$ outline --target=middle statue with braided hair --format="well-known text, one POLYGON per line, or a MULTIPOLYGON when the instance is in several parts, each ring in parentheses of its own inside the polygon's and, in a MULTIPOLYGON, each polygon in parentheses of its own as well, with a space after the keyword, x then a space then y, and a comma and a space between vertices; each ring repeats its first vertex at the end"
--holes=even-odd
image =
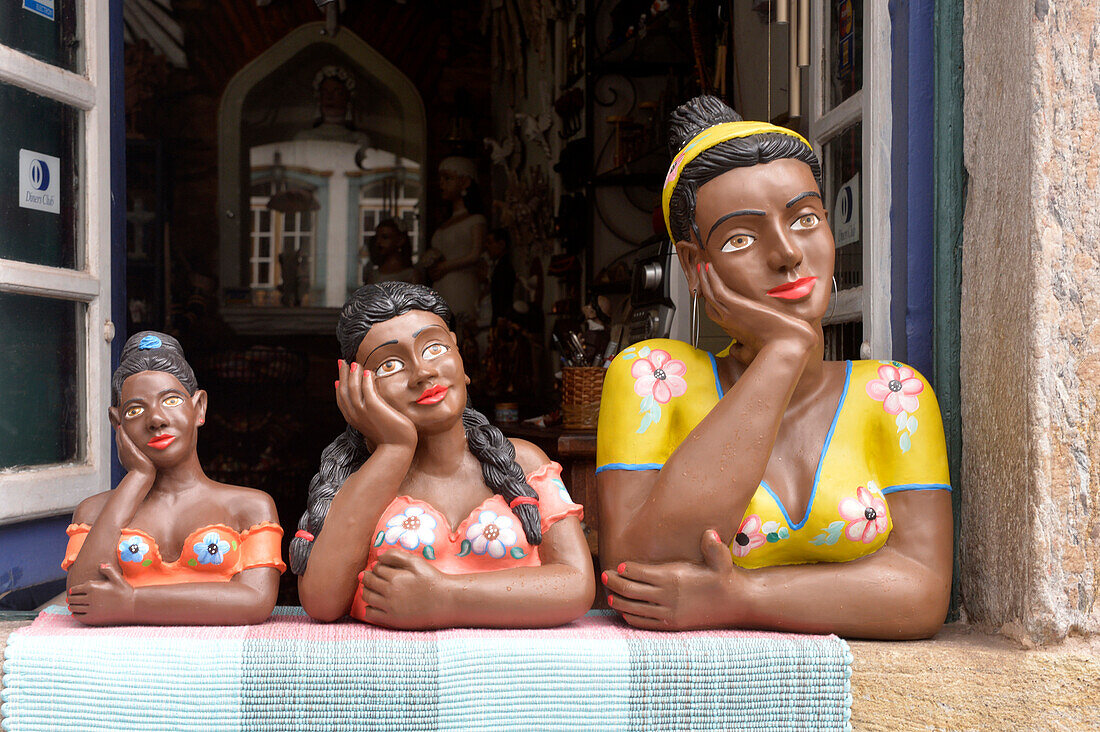
POLYGON ((316 620, 333 621, 347 614, 373 624, 409 629, 473 626, 494 627, 545 627, 567 623, 588 611, 595 592, 591 558, 580 524, 582 507, 572 502, 560 477, 560 467, 530 442, 508 439, 467 403, 467 378, 452 328, 452 313, 439 294, 427 287, 400 282, 384 282, 359 288, 345 304, 336 330, 342 351, 335 399, 349 426, 322 453, 320 468, 310 484, 307 507, 290 548, 292 570, 299 575, 301 606, 316 620))

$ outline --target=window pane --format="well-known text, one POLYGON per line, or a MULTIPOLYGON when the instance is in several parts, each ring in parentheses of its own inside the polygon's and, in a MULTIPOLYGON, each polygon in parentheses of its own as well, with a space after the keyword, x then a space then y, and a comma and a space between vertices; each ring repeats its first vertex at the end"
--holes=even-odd
MULTIPOLYGON (((83 400, 83 325, 86 306, 67 301, 0 292, 0 365, 0 469, 77 461, 84 459, 82 404, 83 400)), ((106 415, 94 415, 98 419, 107 419, 106 415)))
POLYGON ((828 3, 829 11, 828 79, 826 97, 826 109, 831 109, 862 88, 863 0, 832 0, 828 3))
POLYGON ((7 84, 0 83, 0 257, 41 265, 77 269, 83 266, 77 243, 79 197, 77 188, 78 110, 7 84))
POLYGON ((863 340, 863 321, 850 322, 828 325, 823 328, 824 342, 824 359, 833 361, 848 360, 859 360, 861 356, 860 351, 863 340))
POLYGON ((82 73, 83 68, 81 48, 77 27, 77 14, 80 3, 75 0, 8 0, 0 3, 0 45, 5 45, 40 60, 76 73, 82 73))
POLYGON ((862 225, 859 176, 862 166, 862 123, 856 123, 825 144, 823 149, 824 175, 827 206, 831 205, 830 220, 837 246, 834 276, 839 290, 862 285, 863 254, 862 225))

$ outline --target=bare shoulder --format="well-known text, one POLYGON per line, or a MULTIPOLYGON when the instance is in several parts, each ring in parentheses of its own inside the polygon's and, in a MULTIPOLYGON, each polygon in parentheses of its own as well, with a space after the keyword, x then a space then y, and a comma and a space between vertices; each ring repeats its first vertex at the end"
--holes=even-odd
POLYGON ((536 470, 550 461, 550 459, 543 450, 532 443, 522 439, 512 438, 508 438, 515 448, 516 456, 515 461, 521 468, 525 475, 530 473, 536 470))
POLYGON ((251 488, 223 484, 219 486, 221 498, 229 511, 235 518, 240 528, 244 529, 262 522, 270 522, 279 523, 277 511, 273 500, 270 495, 263 491, 251 488))
POLYGON ((111 491, 104 491, 84 499, 75 509, 73 515, 72 522, 78 524, 83 523, 92 525, 101 513, 104 506, 111 495, 111 491))

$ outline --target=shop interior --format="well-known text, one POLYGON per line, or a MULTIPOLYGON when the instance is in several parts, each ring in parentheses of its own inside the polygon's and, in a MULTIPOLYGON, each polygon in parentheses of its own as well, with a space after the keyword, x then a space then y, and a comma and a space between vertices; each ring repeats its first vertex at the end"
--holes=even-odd
MULTIPOLYGON (((146 0, 125 4, 126 213, 126 333, 158 329, 179 338, 212 405, 198 453, 212 479, 264 489, 275 498, 284 527, 296 524, 323 447, 346 426, 331 393, 339 356, 335 328, 341 304, 363 282, 399 277, 435 284, 451 300, 474 405, 510 435, 531 440, 564 465, 572 498, 585 505, 589 546, 599 542, 594 470, 596 413, 603 365, 620 350, 647 337, 689 338, 690 301, 660 215, 660 192, 669 160, 665 124, 674 107, 701 92, 720 96, 743 116, 788 126, 813 140, 813 110, 838 106, 862 86, 862 3, 783 0, 458 0, 451 2, 407 0, 146 0)), ((837 247, 837 292, 825 329, 830 358, 859 358, 863 338, 859 298, 864 263, 859 204, 862 126, 857 118, 820 148, 837 247)), ((717 351, 726 344, 704 317, 700 346, 717 351)), ((280 604, 295 602, 294 577, 287 575, 280 604)))

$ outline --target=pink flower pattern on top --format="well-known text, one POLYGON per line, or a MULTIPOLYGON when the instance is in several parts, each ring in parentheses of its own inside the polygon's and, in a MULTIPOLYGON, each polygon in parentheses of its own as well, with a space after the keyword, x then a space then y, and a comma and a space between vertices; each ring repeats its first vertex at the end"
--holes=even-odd
POLYGON ((737 557, 744 557, 751 551, 767 542, 767 538, 761 531, 762 523, 760 517, 755 514, 751 514, 743 520, 730 546, 732 554, 737 557))
POLYGON ((909 413, 915 412, 919 406, 917 395, 924 391, 924 385, 912 369, 900 364, 884 363, 878 367, 878 379, 874 379, 867 383, 866 392, 871 398, 883 403, 884 410, 891 415, 897 415, 903 411, 909 413))
POLYGON ((686 366, 683 361, 671 358, 669 353, 661 349, 654 349, 644 356, 639 356, 631 366, 631 375, 635 379, 634 390, 637 395, 643 397, 651 396, 660 404, 666 404, 674 397, 682 396, 687 391, 687 382, 683 377, 686 372, 686 366))
POLYGON ((854 542, 858 541, 868 544, 872 543, 876 536, 887 531, 889 522, 887 507, 885 502, 872 481, 868 481, 868 487, 858 486, 856 498, 848 496, 839 502, 839 513, 847 523, 844 529, 845 537, 854 542))

